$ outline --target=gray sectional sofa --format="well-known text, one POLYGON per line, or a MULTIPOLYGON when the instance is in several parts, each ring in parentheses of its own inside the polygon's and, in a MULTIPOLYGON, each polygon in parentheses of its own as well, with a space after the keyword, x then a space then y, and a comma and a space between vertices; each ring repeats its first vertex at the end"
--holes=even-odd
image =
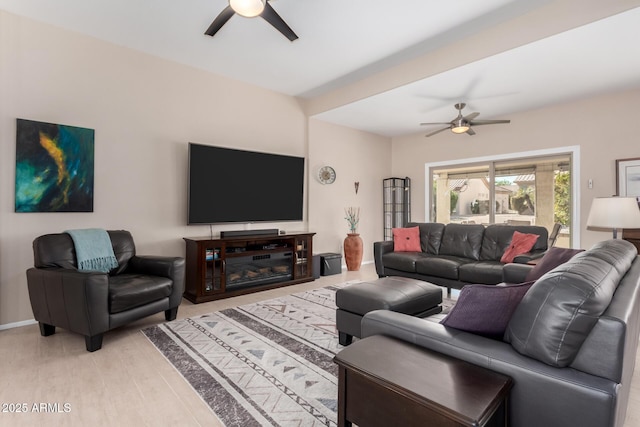
POLYGON ((634 246, 625 240, 609 240, 597 244, 543 275, 529 288, 508 322, 503 338, 494 339, 446 326, 436 321, 439 315, 425 319, 385 310, 372 311, 365 315, 361 324, 363 338, 377 334, 390 336, 508 375, 514 382, 509 401, 510 426, 519 427, 595 427, 624 426, 640 331, 640 259, 634 246))
POLYGON ((503 282, 503 269, 505 265, 500 259, 511 242, 514 231, 527 234, 535 234, 540 235, 531 251, 515 258, 513 262, 524 264, 535 258, 542 257, 547 249, 548 233, 546 228, 539 226, 523 226, 496 224, 487 226, 476 224, 409 223, 407 227, 419 226, 421 252, 394 252, 394 241, 374 242, 374 255, 376 270, 379 277, 390 276, 401 276, 422 280, 448 288, 460 289, 467 284, 497 284, 503 282))

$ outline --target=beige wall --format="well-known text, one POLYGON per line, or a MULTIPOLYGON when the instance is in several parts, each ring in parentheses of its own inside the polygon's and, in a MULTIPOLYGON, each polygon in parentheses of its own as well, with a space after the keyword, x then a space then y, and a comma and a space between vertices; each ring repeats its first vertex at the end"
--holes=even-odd
POLYGON ((640 157, 636 131, 633 126, 620 126, 626 120, 633 120, 636 111, 640 111, 640 89, 605 95, 522 113, 509 115, 512 124, 479 127, 475 136, 457 135, 447 132, 426 139, 422 133, 393 139, 392 174, 412 177, 412 220, 425 220, 425 163, 474 158, 572 146, 580 146, 580 172, 578 209, 580 214, 579 247, 588 248, 598 241, 612 237, 609 233, 587 230, 586 222, 592 198, 615 194, 616 186, 615 159, 640 157), (593 179, 593 188, 589 189, 587 184, 589 179, 593 179))
POLYGON ((306 157, 307 171, 305 221, 286 223, 219 225, 213 227, 213 233, 228 229, 277 228, 288 231, 315 231, 314 252, 340 252, 347 229, 343 208, 347 206, 360 206, 362 214, 359 230, 365 243, 364 263, 372 260, 371 242, 382 238, 381 182, 390 172, 391 141, 387 138, 307 119, 296 99, 49 26, 0 11, 0 251, 0 328, 32 319, 24 271, 33 264, 31 242, 38 235, 74 228, 99 227, 131 230, 140 254, 184 255, 183 237, 209 235, 209 226, 186 226, 187 151, 188 141, 306 157), (16 118, 21 118, 95 129, 95 192, 93 213, 14 213, 16 118), (333 165, 339 176, 333 185, 323 186, 313 177, 318 165, 333 165), (355 194, 353 181, 360 181, 359 193, 355 194))
MULTIPOLYGON (((31 241, 38 235, 72 228, 99 227, 131 230, 140 254, 184 255, 183 236, 209 235, 209 226, 186 226, 187 151, 188 141, 307 157, 306 119, 295 99, 136 52, 73 33, 0 12, 0 237, 0 325, 32 319, 26 284, 25 270, 33 264, 31 241), (95 193, 93 213, 14 213, 15 153, 16 118, 21 118, 91 128, 95 130, 95 193)), ((295 223, 250 225, 255 228, 275 227, 287 230, 307 230, 307 223, 295 223)), ((227 230, 248 227, 242 224, 223 226, 227 230)), ((232 185, 232 179, 214 183, 232 185)))
POLYGON ((391 176, 391 142, 388 138, 316 120, 310 118, 309 127, 309 163, 310 167, 309 192, 309 230, 324 230, 324 233, 317 235, 314 241, 314 253, 331 252, 342 253, 342 245, 348 231, 348 224, 345 218, 344 207, 360 207, 360 222, 357 230, 363 240, 364 247, 363 262, 371 262, 373 258, 373 241, 383 240, 382 199, 382 180, 391 176), (336 181, 329 185, 323 185, 315 178, 315 174, 322 165, 331 165, 336 171, 336 181), (359 182, 359 191, 355 193, 354 182, 359 182))

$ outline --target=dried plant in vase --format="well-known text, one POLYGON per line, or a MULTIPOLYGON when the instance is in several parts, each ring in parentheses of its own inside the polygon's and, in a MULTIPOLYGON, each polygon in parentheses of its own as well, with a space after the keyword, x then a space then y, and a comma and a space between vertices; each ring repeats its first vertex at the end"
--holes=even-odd
POLYGON ((345 209, 345 218, 348 222, 350 233, 354 234, 357 233, 357 228, 359 221, 360 211, 360 207, 350 207, 345 209))

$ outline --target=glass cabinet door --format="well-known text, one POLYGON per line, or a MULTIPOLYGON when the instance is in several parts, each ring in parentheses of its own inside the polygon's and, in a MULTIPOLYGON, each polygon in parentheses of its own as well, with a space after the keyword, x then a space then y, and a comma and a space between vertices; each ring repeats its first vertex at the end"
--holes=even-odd
POLYGON ((310 265, 308 238, 295 238, 295 278, 306 277, 310 275, 309 266, 310 265))
POLYGON ((205 271, 204 290, 204 294, 220 293, 224 291, 223 282, 223 273, 222 247, 205 247, 205 271))

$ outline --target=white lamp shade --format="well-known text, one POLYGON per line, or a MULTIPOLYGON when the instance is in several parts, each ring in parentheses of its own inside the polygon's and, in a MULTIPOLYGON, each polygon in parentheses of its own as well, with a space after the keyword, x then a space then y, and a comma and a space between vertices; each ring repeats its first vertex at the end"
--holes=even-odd
POLYGON ((229 4, 234 11, 238 14, 245 17, 254 17, 259 15, 263 12, 265 5, 266 0, 229 0, 229 4))
POLYGON ((594 198, 591 207, 587 221, 587 226, 592 227, 613 229, 624 228, 640 228, 640 210, 636 198, 632 197, 605 197, 601 198, 594 198))

